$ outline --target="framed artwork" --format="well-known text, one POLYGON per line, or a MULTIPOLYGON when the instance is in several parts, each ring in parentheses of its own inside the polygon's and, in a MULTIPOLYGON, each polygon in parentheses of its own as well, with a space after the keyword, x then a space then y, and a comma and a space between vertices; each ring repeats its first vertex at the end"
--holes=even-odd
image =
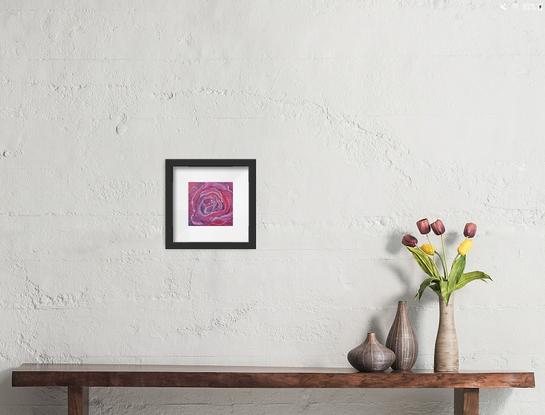
POLYGON ((256 249, 256 159, 166 159, 166 249, 256 249))

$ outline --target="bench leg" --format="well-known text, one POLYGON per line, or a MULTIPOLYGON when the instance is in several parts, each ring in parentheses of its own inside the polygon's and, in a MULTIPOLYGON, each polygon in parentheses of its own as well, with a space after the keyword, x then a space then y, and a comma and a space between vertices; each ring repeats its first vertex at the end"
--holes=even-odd
POLYGON ((468 388, 458 389, 458 388, 454 390, 454 415, 479 415, 479 388, 468 388))
POLYGON ((89 388, 85 387, 68 387, 68 415, 88 415, 88 410, 89 392, 89 388))

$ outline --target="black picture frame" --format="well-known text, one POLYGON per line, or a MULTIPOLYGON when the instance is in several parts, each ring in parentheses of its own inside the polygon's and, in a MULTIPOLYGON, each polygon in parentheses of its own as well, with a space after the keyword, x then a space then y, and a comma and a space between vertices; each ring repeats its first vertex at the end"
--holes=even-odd
POLYGON ((256 159, 165 159, 165 182, 166 186, 165 209, 165 220, 166 224, 165 241, 166 249, 256 249, 256 159), (218 177, 215 181, 223 182, 222 177, 236 177, 234 194, 239 198, 233 203, 235 213, 238 205, 243 206, 237 210, 243 212, 237 222, 236 217, 233 223, 232 231, 226 227, 192 226, 187 226, 187 205, 188 200, 187 181, 208 181, 208 177, 218 177), (215 229, 209 228, 217 228, 224 234, 214 236, 215 229), (242 192, 236 193, 237 183, 243 188, 242 192), (198 233, 202 231, 210 232, 204 236, 198 233), (184 202, 186 217, 183 217, 184 202), (247 179, 247 196, 246 193, 246 177, 247 179), (232 241, 228 240, 233 233, 232 241), (236 226, 239 223, 243 225, 236 226))

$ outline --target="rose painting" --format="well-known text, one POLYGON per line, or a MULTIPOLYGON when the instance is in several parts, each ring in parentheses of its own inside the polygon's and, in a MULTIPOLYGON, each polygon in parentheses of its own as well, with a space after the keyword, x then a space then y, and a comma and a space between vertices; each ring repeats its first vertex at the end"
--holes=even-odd
POLYGON ((233 182, 188 182, 188 208, 188 226, 233 226, 233 182))

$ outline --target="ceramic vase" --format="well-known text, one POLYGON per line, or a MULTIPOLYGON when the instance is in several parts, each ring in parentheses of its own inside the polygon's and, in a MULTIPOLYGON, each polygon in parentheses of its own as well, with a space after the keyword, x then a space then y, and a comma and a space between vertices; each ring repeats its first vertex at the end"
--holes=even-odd
POLYGON ((359 371, 364 372, 381 372, 390 367, 395 360, 395 354, 389 349, 378 342, 375 333, 368 333, 366 340, 362 344, 351 350, 348 354, 348 360, 353 367, 359 371))
POLYGON ((439 323, 437 336, 435 345, 434 362, 434 372, 459 372, 459 354, 457 337, 455 328, 454 315, 454 296, 451 295, 448 306, 443 297, 439 294, 439 323))
POLYGON ((393 370, 410 371, 415 364, 418 354, 418 343, 410 320, 406 301, 399 301, 396 315, 393 323, 390 329, 385 345, 396 354, 396 359, 391 366, 393 370))

